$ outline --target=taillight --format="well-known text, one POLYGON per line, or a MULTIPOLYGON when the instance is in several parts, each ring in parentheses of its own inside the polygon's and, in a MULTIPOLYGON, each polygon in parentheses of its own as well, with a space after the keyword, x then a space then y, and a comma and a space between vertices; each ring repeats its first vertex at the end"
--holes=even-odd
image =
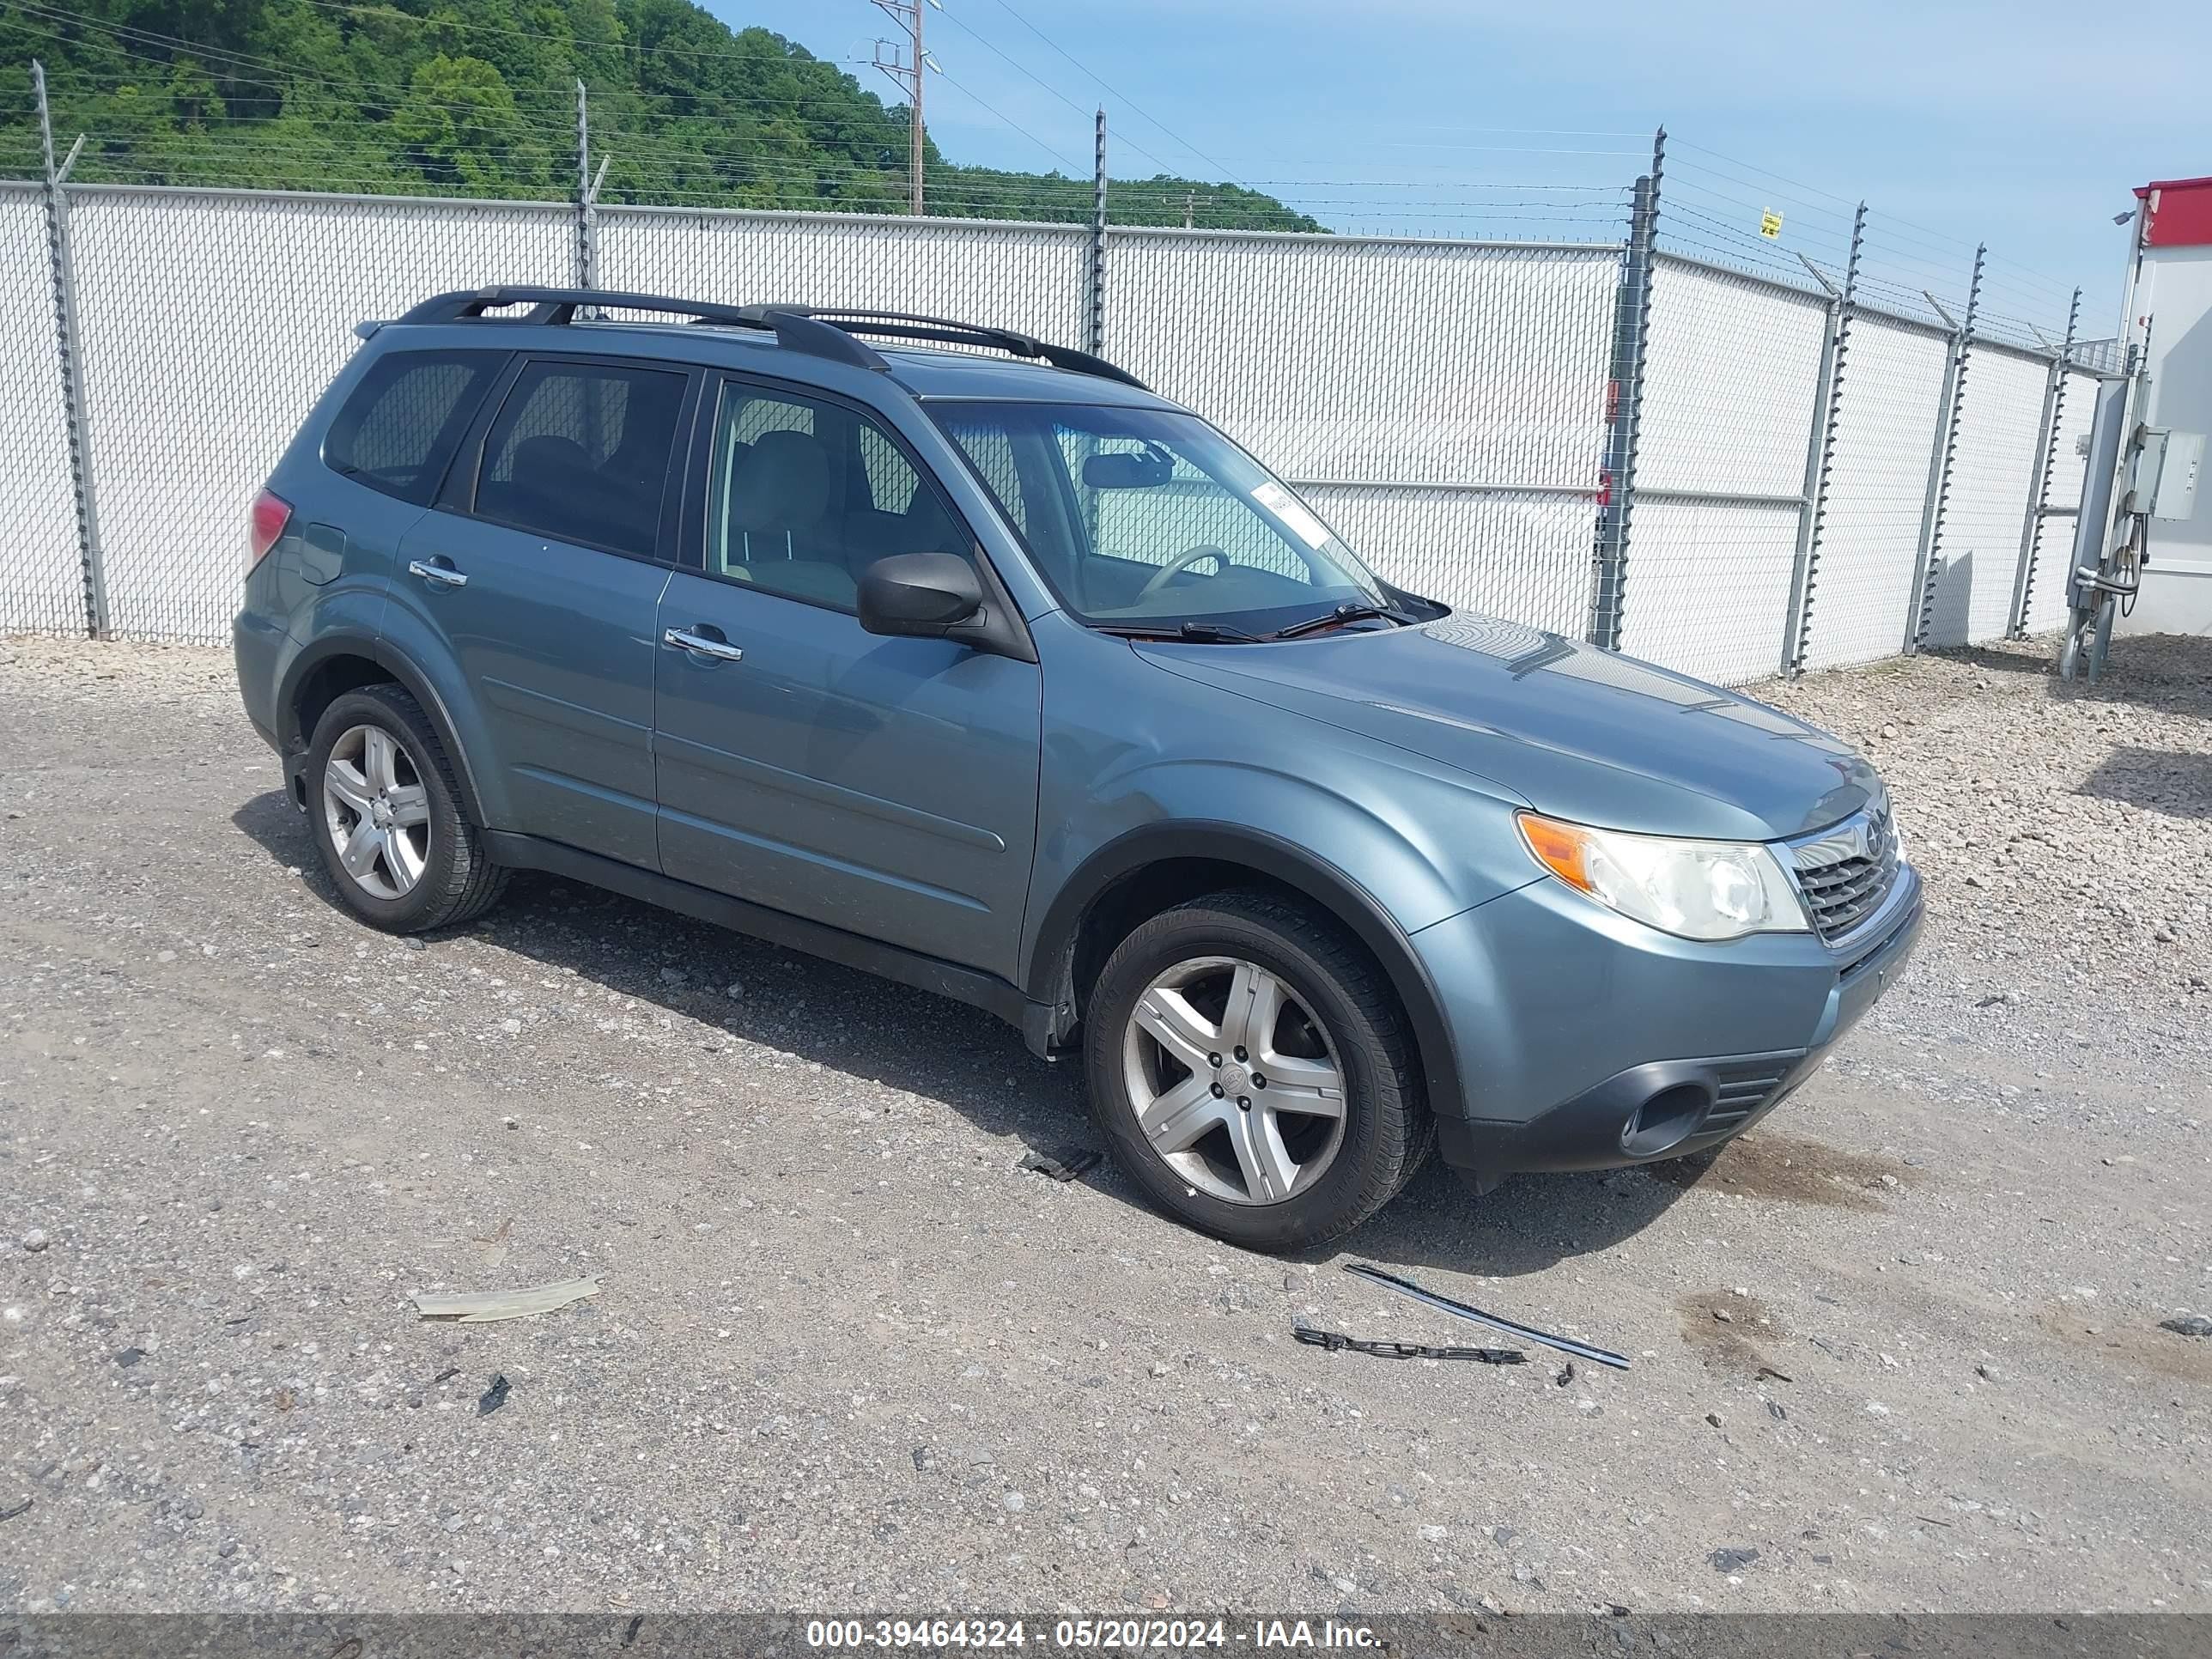
POLYGON ((258 564, 283 535, 293 511, 291 505, 265 488, 256 496, 250 512, 250 544, 249 570, 258 564))

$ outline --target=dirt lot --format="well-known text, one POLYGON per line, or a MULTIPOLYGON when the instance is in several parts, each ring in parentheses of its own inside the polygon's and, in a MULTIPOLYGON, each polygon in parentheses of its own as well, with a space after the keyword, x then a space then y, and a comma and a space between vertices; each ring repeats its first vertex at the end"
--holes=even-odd
POLYGON ((1024 1150, 1087 1145, 1073 1084, 983 1016, 591 891, 534 879, 475 929, 417 945, 365 931, 337 911, 216 652, 0 643, 0 1600, 19 1610, 276 1607, 1360 1608, 2212 1609, 2212 1341, 2158 1328, 2212 1302, 2212 644, 2125 640, 2095 696, 2056 686, 2033 647, 1968 653, 1816 678, 1774 695, 1865 741, 1889 775, 1934 901, 1931 933, 1906 981, 1775 1122, 1704 1168, 1515 1182, 1476 1202, 1439 1168, 1341 1249, 1289 1263, 1236 1254, 1159 1220, 1104 1170, 1065 1187, 1015 1168, 1024 1150), (1631 1373, 1395 1362, 1296 1346, 1294 1316, 1369 1337, 1480 1340, 1337 1271, 1356 1259, 1632 1354, 1631 1373), (409 1292, 524 1284, 597 1273, 602 1294, 542 1318, 473 1328, 420 1322, 409 1292), (495 1372, 512 1392, 489 1416, 477 1404, 495 1372))

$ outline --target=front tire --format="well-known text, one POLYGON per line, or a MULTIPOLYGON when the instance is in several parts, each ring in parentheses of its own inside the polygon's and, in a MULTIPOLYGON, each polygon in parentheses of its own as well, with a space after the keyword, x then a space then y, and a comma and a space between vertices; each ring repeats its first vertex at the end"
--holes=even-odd
POLYGON ((1085 1013, 1085 1069, 1092 1113, 1116 1161, 1159 1207, 1196 1229, 1243 1248, 1270 1252, 1298 1249, 1341 1236, 1370 1217, 1407 1184, 1434 1138, 1395 995, 1373 961, 1328 918, 1297 902, 1257 891, 1210 895, 1154 917, 1134 930, 1106 963, 1085 1013))
POLYGON ((397 684, 373 684, 342 694, 322 714, 310 744, 306 770, 308 814, 315 842, 343 902, 361 919, 386 932, 413 934, 467 921, 490 907, 503 891, 508 872, 493 864, 479 834, 460 810, 459 788, 448 757, 418 702, 397 684))

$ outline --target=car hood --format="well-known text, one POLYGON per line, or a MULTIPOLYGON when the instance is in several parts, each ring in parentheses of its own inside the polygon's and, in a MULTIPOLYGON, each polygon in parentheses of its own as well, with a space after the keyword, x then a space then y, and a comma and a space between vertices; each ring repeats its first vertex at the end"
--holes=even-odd
POLYGON ((1337 632, 1255 645, 1145 643, 1137 649, 1156 666, 1420 755, 1482 781, 1547 814, 1607 829, 1733 840, 1774 840, 1824 828, 1882 795, 1881 781, 1867 762, 1836 738, 1759 702, 1638 660, 1510 623, 1462 615, 1425 625, 1337 632))

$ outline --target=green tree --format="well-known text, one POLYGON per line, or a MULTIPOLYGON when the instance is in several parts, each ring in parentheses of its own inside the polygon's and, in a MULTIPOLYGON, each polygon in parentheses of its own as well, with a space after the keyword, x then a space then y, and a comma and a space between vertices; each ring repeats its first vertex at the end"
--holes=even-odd
MULTIPOLYGON (((74 0, 71 16, 0 6, 0 170, 34 173, 39 158, 27 66, 35 56, 46 64, 58 133, 88 135, 79 179, 547 197, 573 190, 574 82, 589 86, 594 152, 608 161, 608 200, 898 213, 908 204, 908 113, 796 43, 762 27, 732 29, 689 0, 373 0, 337 6, 311 0, 74 0)), ((1089 179, 959 165, 925 142, 928 210, 958 216, 1081 222, 1091 212, 1089 179)), ((1115 222, 1182 224, 1186 209, 1200 226, 1319 230, 1317 223, 1264 195, 1225 184, 1166 177, 1114 183, 1109 198, 1115 222)))
POLYGON ((497 69, 485 60, 468 56, 449 58, 441 53, 415 70, 406 94, 387 124, 402 160, 434 182, 495 191, 506 185, 544 185, 550 171, 550 155, 529 132, 518 111, 514 97, 497 69))

